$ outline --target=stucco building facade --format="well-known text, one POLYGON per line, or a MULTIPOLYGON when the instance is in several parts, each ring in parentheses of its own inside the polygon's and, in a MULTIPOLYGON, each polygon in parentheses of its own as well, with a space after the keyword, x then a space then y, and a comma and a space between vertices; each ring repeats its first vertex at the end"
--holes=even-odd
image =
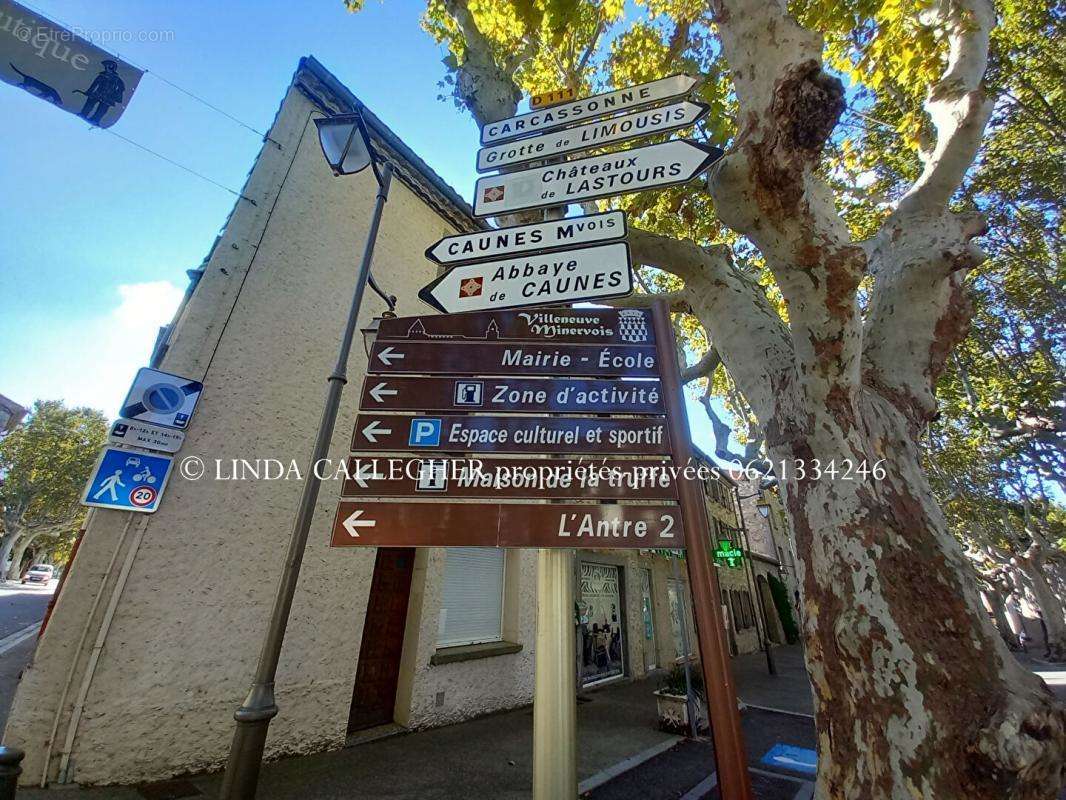
MULTIPOLYGON (((155 515, 94 510, 46 630, 20 683, 3 740, 26 751, 22 783, 124 784, 221 767, 233 730, 232 714, 248 691, 302 487, 290 467, 305 468, 377 188, 371 171, 334 179, 320 151, 313 119, 358 108, 358 100, 313 59, 304 59, 293 79, 235 208, 194 279, 175 319, 160 337, 151 366, 204 382, 204 392, 180 455, 201 457, 207 473, 197 481, 175 474, 155 515), (233 459, 281 461, 285 477, 269 480, 215 479, 233 473, 233 459)), ((440 725, 532 702, 536 600, 534 551, 329 549, 328 544, 341 480, 325 482, 318 502, 277 677, 278 716, 269 729, 268 756, 334 749, 381 725, 414 728, 440 725), (395 643, 395 671, 384 694, 377 683, 361 685, 360 654, 387 638, 395 643), (405 576, 403 605, 378 603, 371 588, 387 568, 405 576)), ((580 551, 575 558, 575 635, 582 683, 638 678, 682 656, 679 634, 684 613, 689 642, 694 641, 685 569, 665 555, 640 551, 580 551)), ((369 111, 363 111, 375 145, 397 169, 378 240, 373 271, 379 283, 399 299, 399 315, 425 314, 416 292, 439 273, 422 253, 436 238, 479 228, 466 203, 369 111)), ((349 385, 329 450, 334 464, 348 453, 366 357, 357 344, 348 365, 349 385)), ((384 302, 368 291, 360 316, 360 328, 385 309, 384 302)), ((711 500, 715 515, 732 519, 727 500, 711 500)))

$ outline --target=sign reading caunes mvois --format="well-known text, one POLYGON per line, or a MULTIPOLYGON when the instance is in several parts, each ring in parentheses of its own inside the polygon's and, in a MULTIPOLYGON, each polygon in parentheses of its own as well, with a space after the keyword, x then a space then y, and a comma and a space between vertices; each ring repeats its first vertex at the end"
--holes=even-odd
POLYGON ((488 311, 382 319, 376 341, 488 342, 550 342, 574 344, 618 344, 649 345, 653 343, 649 312, 645 309, 606 309, 540 307, 521 311, 488 311))

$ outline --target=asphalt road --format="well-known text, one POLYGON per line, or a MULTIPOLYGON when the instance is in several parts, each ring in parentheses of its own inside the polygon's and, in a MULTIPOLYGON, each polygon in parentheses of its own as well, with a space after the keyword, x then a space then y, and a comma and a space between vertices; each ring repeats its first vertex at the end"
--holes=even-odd
POLYGON ((32 656, 36 642, 36 630, 44 616, 45 611, 56 586, 56 581, 52 580, 47 587, 41 586, 22 585, 18 583, 0 583, 0 731, 5 724, 20 674, 32 656))

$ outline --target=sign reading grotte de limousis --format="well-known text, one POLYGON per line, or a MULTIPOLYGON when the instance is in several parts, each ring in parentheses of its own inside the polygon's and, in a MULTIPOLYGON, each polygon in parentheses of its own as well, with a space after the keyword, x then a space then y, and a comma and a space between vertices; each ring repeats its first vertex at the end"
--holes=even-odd
POLYGON ((10 0, 0 0, 0 79, 79 117, 97 127, 110 127, 121 117, 141 78, 142 71, 42 16, 10 0))

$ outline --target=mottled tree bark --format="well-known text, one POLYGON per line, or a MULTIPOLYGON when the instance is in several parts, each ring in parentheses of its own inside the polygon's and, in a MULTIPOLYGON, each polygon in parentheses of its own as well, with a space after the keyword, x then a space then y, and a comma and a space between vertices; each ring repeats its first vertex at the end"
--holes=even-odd
MULTIPOLYGON (((636 263, 662 268, 682 278, 685 287, 670 298, 672 308, 694 313, 757 418, 778 471, 801 559, 806 657, 815 693, 819 759, 817 798, 856 800, 1034 800, 1057 795, 1066 758, 1066 714, 1039 679, 1016 663, 983 610, 964 554, 949 530, 919 464, 918 436, 936 413, 935 386, 949 352, 966 334, 970 311, 963 278, 983 257, 971 240, 983 232, 983 219, 952 213, 947 204, 974 158, 992 106, 983 83, 994 16, 989 0, 941 0, 923 18, 950 46, 943 77, 929 92, 926 108, 936 136, 918 180, 870 241, 854 242, 818 172, 824 146, 845 106, 843 86, 821 68, 821 36, 798 25, 777 0, 719 0, 711 5, 740 108, 737 137, 707 183, 720 219, 759 247, 788 305, 787 327, 756 282, 733 264, 728 250, 631 230, 630 243, 636 263), (867 275, 875 281, 866 313, 860 313, 857 288, 867 275), (849 479, 827 474, 830 465, 854 470, 849 479), (880 468, 875 475, 854 474, 860 466, 880 468)), ((463 98, 481 124, 514 113, 498 101, 515 88, 494 64, 470 58, 463 98)), ((478 39, 472 18, 454 11, 469 43, 478 39)))

